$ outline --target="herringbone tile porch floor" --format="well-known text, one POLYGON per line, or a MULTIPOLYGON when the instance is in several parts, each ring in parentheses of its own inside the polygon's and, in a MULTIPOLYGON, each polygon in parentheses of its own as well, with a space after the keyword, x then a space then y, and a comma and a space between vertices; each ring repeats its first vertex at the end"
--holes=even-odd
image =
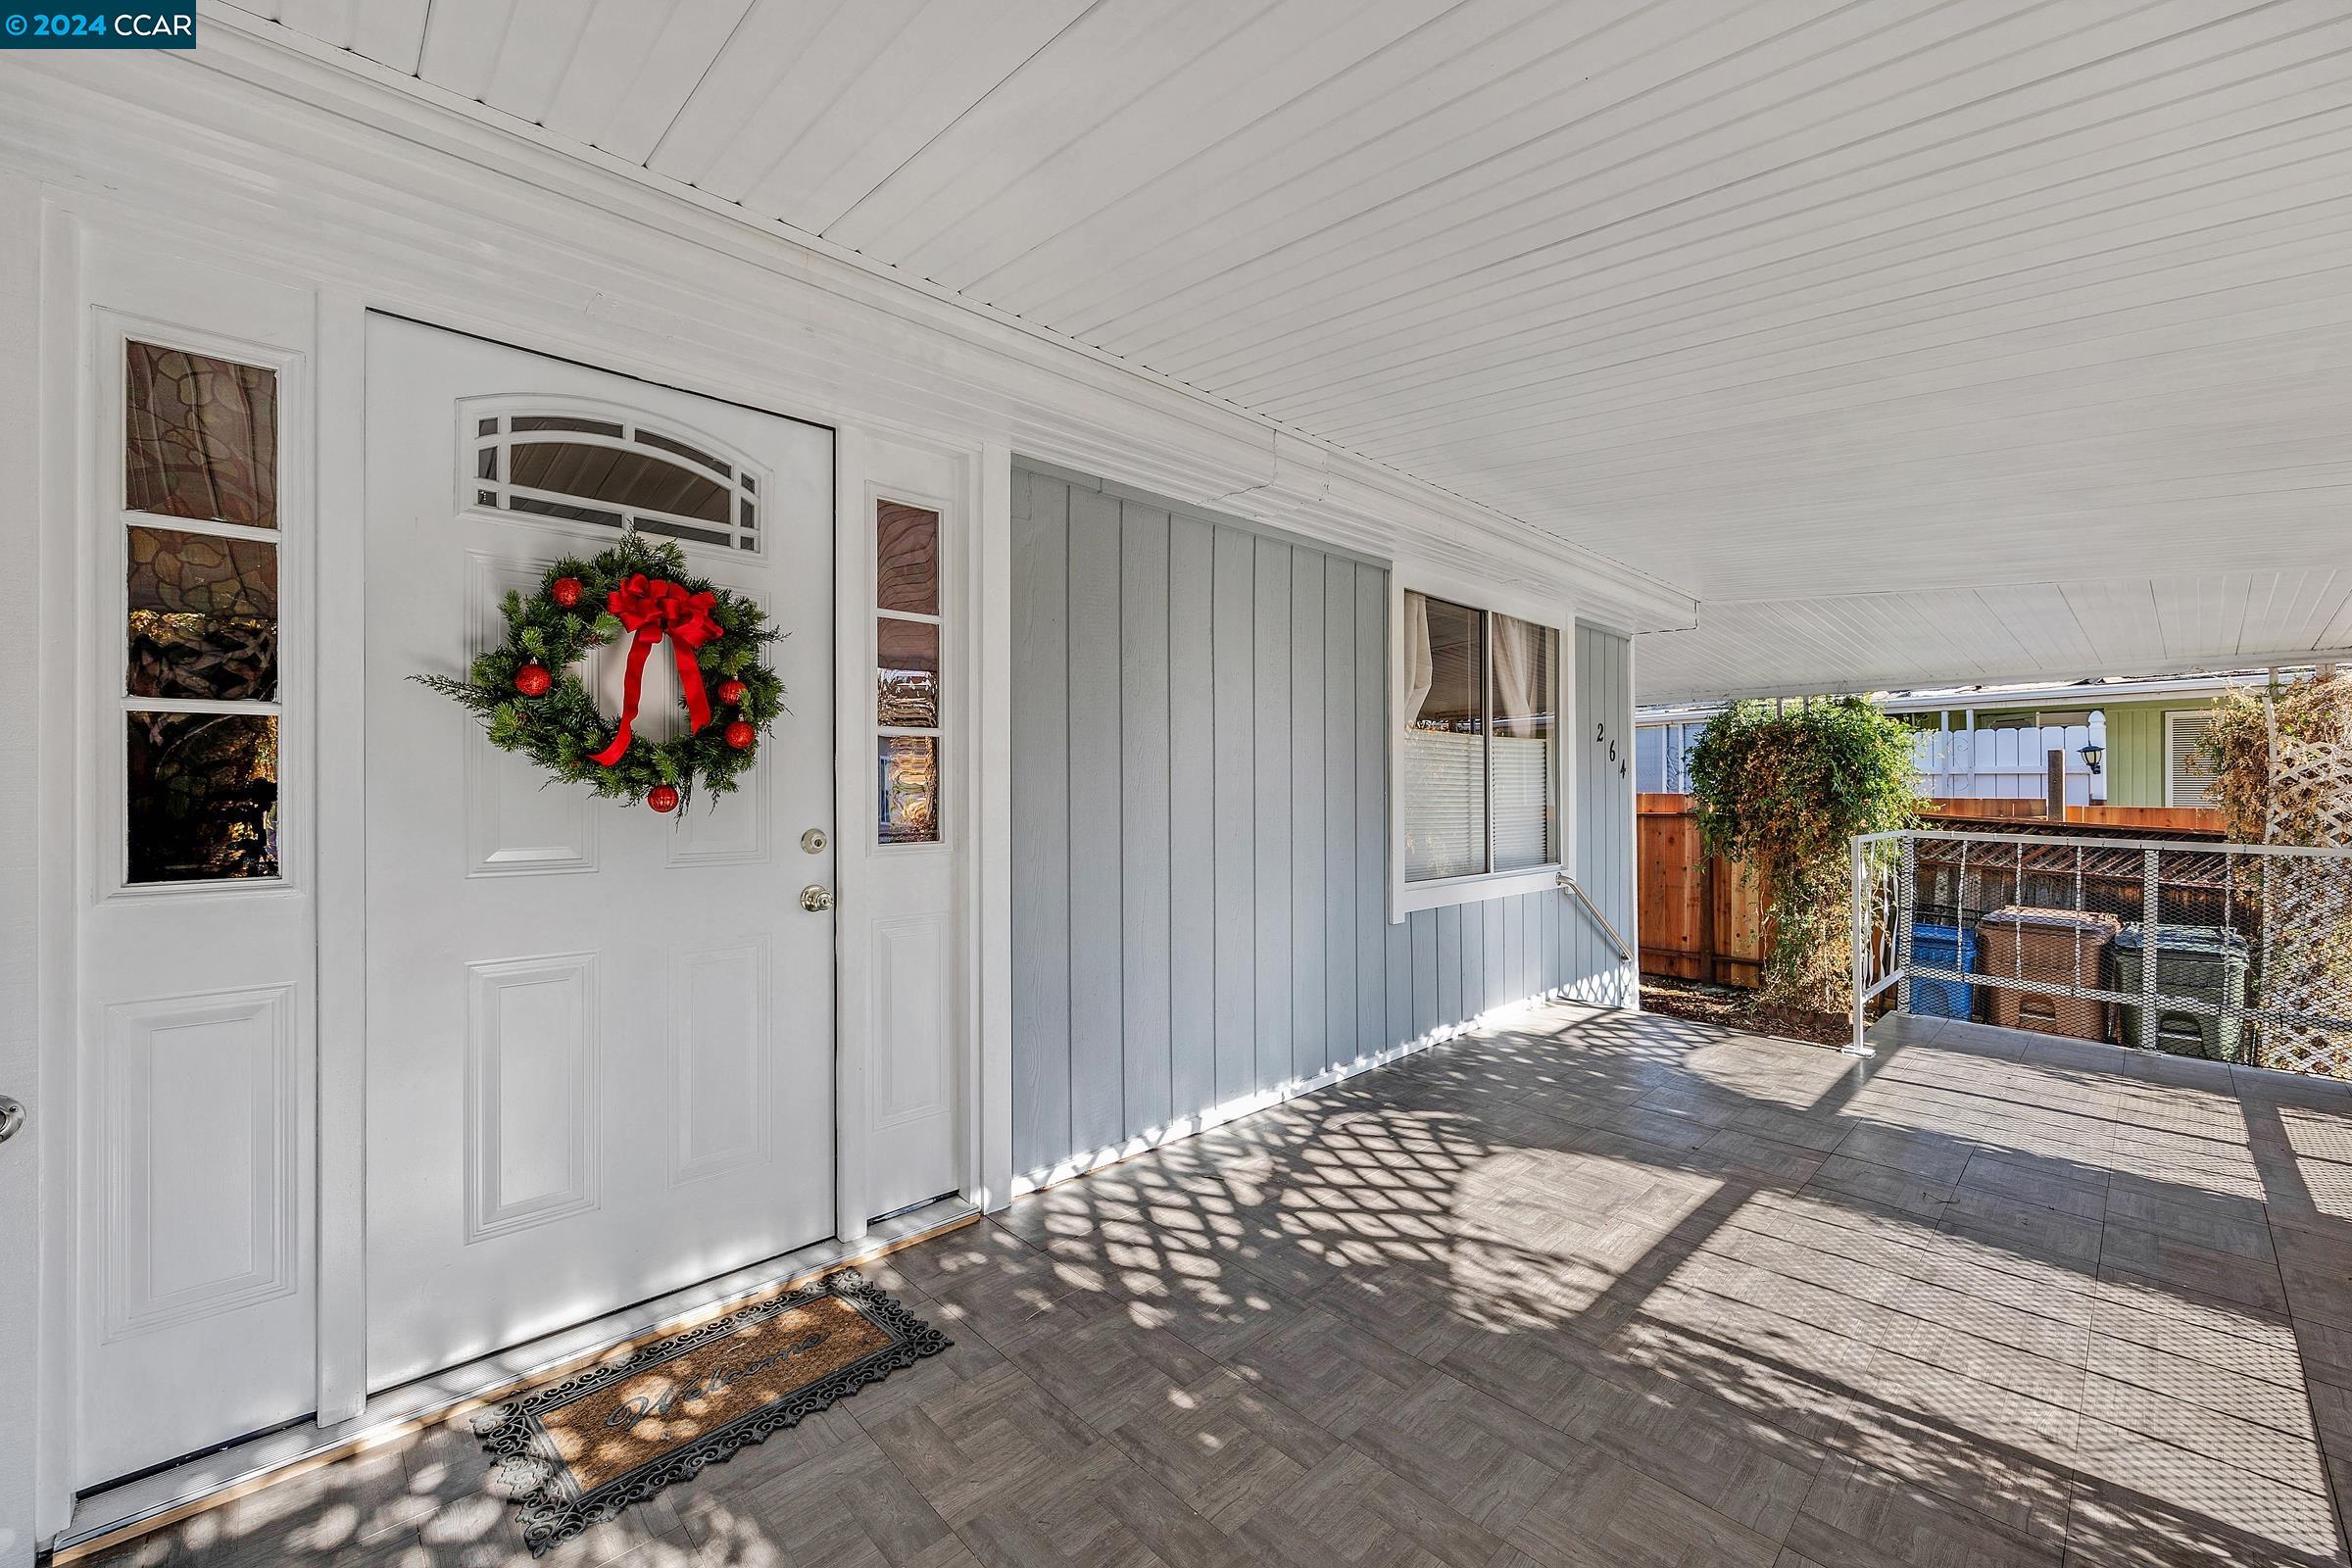
MULTIPOLYGON (((872 1270, 957 1346, 564 1547, 548 1562, 656 1565, 1445 1565, 1448 1568, 1834 1568, 2344 1562, 2333 1496, 2352 1465, 2352 1089, 1926 1021, 1872 1061, 1659 1019, 1561 1005, 1050 1192, 872 1270)), ((242 1501, 115 1556, 114 1561, 493 1565, 528 1561, 466 1436, 447 1431, 242 1501)))

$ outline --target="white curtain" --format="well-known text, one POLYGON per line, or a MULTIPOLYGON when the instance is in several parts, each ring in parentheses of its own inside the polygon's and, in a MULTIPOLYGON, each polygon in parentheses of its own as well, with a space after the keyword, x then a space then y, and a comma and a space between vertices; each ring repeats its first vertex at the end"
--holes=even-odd
POLYGON ((1425 595, 1408 591, 1404 596, 1404 650, 1407 690, 1402 709, 1402 724, 1410 730, 1434 683, 1434 658, 1431 646, 1427 601, 1425 595))
POLYGON ((1504 614, 1491 615, 1493 736, 1488 755, 1493 868, 1497 871, 1525 869, 1548 863, 1558 858, 1552 760, 1555 741, 1556 632, 1504 614))
POLYGON ((1496 734, 1520 739, 1537 735, 1549 726, 1537 724, 1539 717, 1548 721, 1550 705, 1546 698, 1547 629, 1507 615, 1491 616, 1494 718, 1496 734))
POLYGON ((1483 777, 1483 736, 1446 726, 1416 727, 1435 684, 1436 672, 1427 599, 1410 591, 1404 595, 1403 646, 1406 689, 1402 706, 1401 771, 1405 877, 1413 881, 1475 874, 1485 869, 1485 807, 1483 777))

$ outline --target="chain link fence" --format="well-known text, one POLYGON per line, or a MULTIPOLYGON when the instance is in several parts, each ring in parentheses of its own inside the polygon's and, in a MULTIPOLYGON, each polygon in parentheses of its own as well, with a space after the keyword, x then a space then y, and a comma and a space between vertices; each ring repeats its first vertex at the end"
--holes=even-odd
POLYGON ((1886 1005, 1918 1015, 1957 1018, 2215 1060, 2352 1078, 2352 850, 1924 829, 1860 836, 1853 841, 1854 1049, 1861 1050, 1869 1017, 1886 1005))

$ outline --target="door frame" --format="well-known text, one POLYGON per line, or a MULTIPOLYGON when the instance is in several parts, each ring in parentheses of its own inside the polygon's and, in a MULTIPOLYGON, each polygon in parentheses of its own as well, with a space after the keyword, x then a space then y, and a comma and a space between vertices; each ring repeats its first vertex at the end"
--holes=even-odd
MULTIPOLYGON (((33 1493, 35 1539, 45 1542, 67 1528, 76 1490, 98 1479, 74 1474, 78 1370, 85 1334, 78 1223, 91 1151, 81 1127, 78 947, 83 842, 98 824, 78 795, 87 728, 74 654, 97 631, 98 600, 88 581, 99 501, 90 482, 98 379, 83 348, 94 311, 172 318, 138 289, 96 287, 94 257, 121 273, 147 258, 162 296, 175 261, 190 259, 270 288, 303 287, 315 297, 307 407, 285 414, 312 428, 314 670, 362 669, 366 643, 366 323, 373 311, 831 430, 836 599, 852 553, 873 551, 869 488, 937 496, 950 525, 966 531, 1003 518, 1006 508, 982 504, 989 475, 1008 485, 1009 448, 826 405, 806 378, 751 374, 685 340, 643 331, 610 333, 558 304, 483 306, 430 267, 370 269, 371 256, 339 257, 332 268, 283 242, 249 244, 176 211, 134 210, 109 196, 20 185, 15 192, 39 240, 38 347, 30 379, 46 411, 32 462, 45 605, 38 658, 40 945, 34 972, 39 1133, 27 1151, 40 1164, 33 1493), (939 495, 937 461, 953 464, 953 494, 939 495)), ((299 1154, 315 1181, 316 1418, 321 1425, 357 1416, 368 1398, 366 1231, 366 925, 365 705, 358 701, 317 704, 308 885, 315 891, 316 1114, 314 1144, 299 1154)), ((950 850, 956 867, 951 1016, 957 1022, 957 1177, 968 1201, 990 1203, 986 1128, 1003 1110, 982 1105, 984 1031, 977 1010, 985 971, 977 863, 996 833, 978 772, 990 706, 983 643, 1006 636, 984 615, 983 569, 993 541, 969 536, 943 565, 943 604, 959 622, 958 706, 973 721, 944 745, 956 811, 974 830, 950 850)), ((835 919, 835 1083, 861 1075, 871 1045, 840 1007, 846 922, 835 919)), ((842 1161, 849 1143, 837 1108, 835 1211, 863 1229, 862 1170, 842 1161)), ((856 752, 835 744, 835 832, 859 818, 844 808, 871 783, 856 752)), ((835 615, 836 693, 850 688, 858 622, 835 615)), ((845 845, 834 863, 845 904, 860 898, 861 858, 845 845)), ((870 675, 856 694, 870 709, 870 675)), ((797 869, 779 854, 780 879, 797 869)))
POLYGON ((962 1196, 977 1201, 985 1192, 979 1163, 978 979, 970 900, 957 894, 981 837, 975 762, 980 688, 975 669, 981 601, 971 532, 980 467, 957 444, 868 429, 843 435, 838 449, 851 455, 838 467, 843 545, 861 554, 836 557, 837 747, 844 791, 837 800, 836 878, 840 908, 836 1026, 859 1047, 838 1057, 836 1078, 837 1237, 848 1243, 863 1238, 879 1206, 872 1195, 875 1068, 885 1049, 875 1022, 873 917, 901 923, 959 913, 965 941, 957 945, 956 970, 941 1001, 955 1044, 952 1165, 962 1196), (942 835, 936 844, 880 845, 876 790, 870 771, 875 733, 876 518, 886 501, 927 508, 939 514, 941 699, 942 835))
MULTIPOLYGON (((831 432, 834 612, 831 643, 837 727, 833 746, 835 1166, 832 1204, 839 1238, 852 1241, 864 1230, 864 1169, 851 1163, 845 1084, 864 1082, 874 1043, 843 1005, 850 966, 845 913, 863 896, 862 858, 845 839, 853 823, 871 817, 850 808, 867 782, 856 749, 843 743, 855 716, 850 698, 871 708, 870 676, 860 666, 860 612, 847 614, 849 585, 863 579, 850 564, 874 551, 873 526, 863 497, 878 480, 869 454, 898 447, 951 454, 976 480, 978 453, 970 445, 851 418, 773 388, 730 393, 690 353, 649 354, 564 343, 534 321, 501 316, 494 323, 444 295, 421 304, 372 288, 320 294, 318 454, 319 515, 357 519, 318 547, 319 668, 363 668, 366 644, 366 325, 369 315, 384 315, 831 432)), ((366 1234, 366 826, 365 704, 322 705, 319 731, 318 877, 342 893, 319 904, 318 982, 319 1017, 318 1413, 320 1424, 358 1415, 368 1396, 366 1234)), ((957 1153, 963 1196, 978 1200, 983 1186, 968 1138, 957 1153)), ((974 1112, 969 1062, 959 1076, 962 1120, 974 1112)), ((793 879, 790 846, 779 845, 774 870, 781 884, 793 879)), ((956 912, 965 947, 974 925, 967 903, 956 912)), ((959 563, 942 559, 943 603, 948 594, 959 563)), ((956 579, 953 592, 971 614, 969 582, 956 579)))
MULTIPOLYGON (((429 356, 482 348, 538 362, 540 368, 519 363, 514 374, 521 384, 487 385, 462 395, 457 405, 424 401, 410 407, 391 405, 395 421, 414 416, 425 420, 424 447, 444 453, 451 466, 440 483, 442 505, 472 512, 472 460, 467 435, 472 423, 471 403, 505 408, 512 394, 530 400, 531 407, 591 413, 599 416, 647 418, 682 429, 689 438, 749 466, 761 460, 744 435, 729 437, 696 421, 696 414, 649 413, 652 401, 636 389, 688 398, 795 427, 794 440, 813 432, 823 436, 827 462, 808 498, 812 510, 824 509, 824 523, 811 516, 808 545, 825 550, 830 582, 808 612, 831 618, 820 669, 807 684, 837 692, 845 688, 842 666, 847 632, 840 622, 844 516, 840 507, 843 436, 836 424, 738 399, 720 397, 664 378, 634 374, 585 357, 546 353, 514 340, 513 333, 492 334, 451 327, 441 321, 405 311, 364 308, 360 314, 359 341, 364 351, 378 320, 431 344, 429 356), (547 366, 598 377, 594 393, 532 395, 527 386, 541 383, 547 366), (455 453, 448 447, 455 431, 455 453)), ((324 790, 352 809, 352 840, 344 848, 357 856, 357 870, 346 885, 362 891, 345 923, 356 944, 359 961, 350 974, 362 989, 352 1001, 360 1048, 351 1063, 360 1114, 350 1138, 364 1149, 370 1140, 366 1074, 369 1039, 366 1004, 369 965, 366 889, 368 847, 367 831, 368 748, 357 744, 341 752, 343 784, 324 790)), ((359 1339, 359 1360, 350 1362, 351 1346, 320 1343, 318 1360, 321 1422, 334 1419, 323 1400, 328 1378, 356 1377, 356 1390, 337 1382, 346 1399, 363 1401, 417 1379, 444 1376, 448 1367, 418 1375, 390 1377, 368 1361, 367 1194, 363 1183, 357 1219, 339 1227, 332 1213, 321 1210, 320 1231, 357 1241, 357 1254, 339 1269, 338 1285, 359 1290, 358 1300, 342 1304, 359 1339)), ((322 667, 359 671, 368 666, 368 634, 375 609, 367 602, 366 564, 374 527, 363 462, 361 494, 347 516, 356 539, 353 564, 359 597, 339 628, 348 634, 356 652, 343 659, 321 652, 322 667)), ((778 936, 808 916, 791 906, 799 887, 809 879, 803 870, 796 839, 808 822, 777 820, 764 863, 750 867, 761 877, 779 914, 778 936)), ((508 546, 549 559, 562 554, 589 555, 610 545, 618 535, 592 542, 595 529, 563 522, 550 529, 528 514, 498 511, 482 515, 507 531, 508 546)), ((843 1075, 845 1051, 839 1001, 846 945, 838 939, 843 917, 838 907, 824 917, 830 938, 824 973, 833 990, 826 1065, 836 1083, 843 1075)), ((838 1113, 832 1115, 835 1157, 823 1171, 824 1190, 812 1207, 829 1228, 796 1247, 819 1245, 835 1236, 835 1216, 842 1211, 847 1172, 839 1156, 838 1113)), ((835 724, 822 732, 832 752, 833 766, 824 776, 824 830, 840 838, 847 773, 835 724)), ((789 564, 768 554, 783 550, 769 530, 792 524, 763 513, 760 532, 771 544, 750 560, 779 573, 789 564)), ((582 1314, 544 1333, 560 1335, 584 1322, 631 1311, 635 1302, 633 1296, 582 1314)), ((813 759, 764 746, 759 766, 813 767, 813 759)), ((364 364, 358 376, 364 443, 374 367, 364 364)), ((707 1273, 706 1280, 760 1269, 768 1259, 760 1257, 707 1273)), ((762 502, 772 510, 782 487, 775 474, 762 481, 762 502)), ((734 558, 734 551, 715 551, 713 575, 726 582, 730 568, 716 557, 734 558)), ((322 1127, 319 1149, 322 1163, 336 1150, 336 1140, 322 1127)), ((460 1365, 510 1347, 502 1344, 464 1353, 460 1365)), ((365 700, 342 705, 364 726, 368 708, 365 700)), ((704 1278, 662 1289, 662 1295, 701 1288, 704 1278)), ((591 803, 590 810, 620 811, 627 808, 609 801, 591 803)), ((797 635, 793 623, 782 619, 775 623, 786 636, 797 635)), ((536 1343, 543 1335, 536 1330, 515 1343, 536 1343)), ((511 553, 505 545, 490 548, 501 561, 511 553)), ((750 801, 765 792, 748 788, 741 799, 750 801)), ((598 1054, 611 1054, 614 1047, 609 1037, 598 1054)), ((837 852, 826 862, 837 868, 844 858, 837 852)), ((776 973, 769 971, 761 984, 775 986, 776 973)), ((709 547, 688 542, 689 555, 709 547)))

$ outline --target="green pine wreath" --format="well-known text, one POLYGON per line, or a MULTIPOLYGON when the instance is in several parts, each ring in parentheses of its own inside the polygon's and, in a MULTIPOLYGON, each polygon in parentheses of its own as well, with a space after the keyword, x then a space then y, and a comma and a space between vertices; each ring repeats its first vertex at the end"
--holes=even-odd
MULTIPOLYGON (((558 781, 586 786, 600 796, 682 810, 699 789, 717 797, 734 791, 783 706, 784 686, 760 656, 779 636, 757 602, 688 572, 683 552, 673 541, 650 542, 631 528, 616 546, 587 561, 569 557, 550 566, 532 597, 510 591, 503 606, 507 634, 500 646, 473 661, 466 679, 432 673, 412 677, 480 716, 492 744, 527 758, 558 781), (611 766, 597 760, 616 734, 572 667, 588 651, 632 634, 610 606, 615 589, 639 577, 710 597, 706 612, 718 633, 690 654, 702 674, 711 718, 699 729, 659 744, 637 734, 611 766)), ((674 651, 665 641, 650 657, 668 662, 674 651)))

